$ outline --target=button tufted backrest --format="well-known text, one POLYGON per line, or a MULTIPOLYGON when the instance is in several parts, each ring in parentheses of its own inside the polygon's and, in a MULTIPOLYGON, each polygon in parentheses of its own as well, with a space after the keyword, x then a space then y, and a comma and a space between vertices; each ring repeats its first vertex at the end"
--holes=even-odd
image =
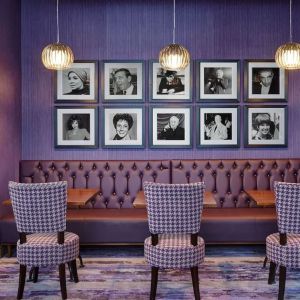
POLYGON ((45 160, 41 161, 21 161, 20 170, 20 182, 29 183, 36 183, 62 181, 68 181, 68 188, 99 188, 101 192, 89 206, 96 208, 126 208, 131 207, 137 192, 142 189, 144 181, 164 183, 170 183, 170 161, 153 160, 137 161, 58 161, 45 160))
POLYGON ((206 185, 206 191, 210 191, 214 193, 216 199, 219 207, 249 207, 253 205, 250 201, 249 197, 245 194, 244 190, 273 190, 273 186, 275 181, 293 182, 292 183, 300 182, 300 159, 271 159, 267 160, 251 159, 240 159, 236 160, 172 160, 172 183, 190 183, 200 181, 204 181, 206 185))

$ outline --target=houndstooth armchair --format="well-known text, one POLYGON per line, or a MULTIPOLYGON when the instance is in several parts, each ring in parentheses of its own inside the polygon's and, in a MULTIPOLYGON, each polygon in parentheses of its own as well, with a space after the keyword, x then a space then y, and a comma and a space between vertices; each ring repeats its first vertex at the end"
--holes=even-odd
POLYGON ((40 183, 30 184, 9 182, 9 191, 16 223, 20 238, 17 244, 17 258, 20 265, 19 285, 17 298, 22 299, 25 284, 26 270, 27 265, 33 267, 34 271, 34 282, 37 281, 39 266, 59 265, 59 274, 62 298, 67 299, 65 268, 65 263, 70 262, 72 274, 75 282, 78 282, 76 262, 76 258, 79 254, 79 237, 73 233, 65 232, 66 228, 66 214, 67 182, 40 183))
POLYGON ((267 257, 270 261, 269 277, 268 281, 269 285, 275 282, 276 265, 277 267, 279 264, 279 286, 278 299, 284 299, 286 276, 286 267, 295 268, 300 268, 300 184, 294 183, 275 182, 274 186, 276 203, 277 221, 279 232, 269 235, 266 239, 266 251, 267 257))
POLYGON ((155 299, 157 286, 158 272, 159 268, 190 268, 192 277, 195 299, 200 299, 198 272, 198 265, 203 262, 205 253, 205 247, 204 240, 198 236, 200 226, 203 204, 204 182, 188 184, 165 184, 144 182, 144 190, 147 207, 149 228, 151 236, 146 239, 144 243, 144 252, 146 260, 151 266, 151 286, 150 299, 155 299))

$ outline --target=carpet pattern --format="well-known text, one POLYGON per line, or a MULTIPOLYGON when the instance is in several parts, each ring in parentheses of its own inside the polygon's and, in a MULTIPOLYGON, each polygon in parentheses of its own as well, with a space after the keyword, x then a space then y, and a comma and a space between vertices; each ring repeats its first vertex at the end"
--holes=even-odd
MULTIPOLYGON (((78 268, 79 283, 67 282, 68 299, 80 299, 121 300, 125 299, 136 300, 149 299, 150 281, 150 267, 146 264, 142 255, 111 257, 97 257, 93 254, 88 253, 83 255, 85 268, 78 268)), ((201 300, 216 299, 220 300, 227 299, 277 299, 278 282, 273 285, 267 285, 268 269, 262 269, 263 255, 251 252, 246 255, 226 255, 222 256, 211 253, 207 255, 204 262, 200 267, 199 273, 201 300)), ((170 270, 168 271, 160 271, 157 292, 157 299, 179 300, 194 299, 190 270, 170 270)), ((60 290, 58 278, 58 269, 41 268, 38 283, 26 282, 24 294, 24 299, 60 299, 60 290)), ((15 299, 18 285, 18 274, 19 266, 15 258, 0 258, 0 299, 15 299)), ((300 299, 300 271, 288 270, 287 274, 286 295, 285 299, 300 299)))

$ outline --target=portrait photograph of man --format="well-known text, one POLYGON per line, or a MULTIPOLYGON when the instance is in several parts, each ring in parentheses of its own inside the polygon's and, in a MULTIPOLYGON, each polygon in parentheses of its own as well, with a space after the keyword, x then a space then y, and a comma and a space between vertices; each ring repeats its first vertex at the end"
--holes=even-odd
POLYGON ((274 101, 284 101, 287 97, 287 80, 286 71, 278 67, 274 61, 262 61, 259 60, 255 61, 246 61, 244 69, 245 73, 246 101, 250 102, 254 102, 257 100, 263 100, 271 102, 274 101))
POLYGON ((105 100, 124 100, 128 99, 133 100, 143 100, 142 94, 143 90, 143 63, 119 62, 104 62, 104 96, 105 100))
POLYGON ((157 114, 157 139, 160 140, 184 140, 185 133, 184 132, 184 115, 182 114, 157 114))

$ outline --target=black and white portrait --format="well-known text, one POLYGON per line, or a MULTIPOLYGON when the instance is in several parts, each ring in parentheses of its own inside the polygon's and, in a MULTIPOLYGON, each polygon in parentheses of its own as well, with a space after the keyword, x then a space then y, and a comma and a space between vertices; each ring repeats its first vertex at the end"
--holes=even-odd
POLYGON ((142 84, 143 82, 143 62, 104 62, 104 96, 105 100, 124 100, 128 99, 133 100, 142 100, 142 96, 143 88, 142 84))
POLYGON ((89 61, 75 61, 70 68, 63 70, 57 72, 57 102, 61 101, 68 102, 72 101, 81 102, 93 102, 97 100, 96 98, 97 74, 97 63, 89 61))
POLYGON ((246 78, 247 90, 249 101, 259 100, 270 101, 274 101, 282 100, 286 98, 286 75, 284 70, 279 68, 274 61, 248 61, 245 69, 246 74, 246 78))
POLYGON ((104 130, 104 147, 114 147, 121 146, 142 147, 144 143, 144 136, 143 132, 144 122, 144 114, 142 108, 129 108, 120 107, 118 108, 104 108, 104 118, 103 116, 104 124, 103 128, 104 130))
POLYGON ((98 141, 97 136, 97 132, 96 123, 98 114, 96 108, 72 107, 57 107, 55 110, 55 143, 56 147, 67 148, 93 148, 97 146, 98 141))
POLYGON ((218 61, 220 62, 215 61, 207 62, 209 61, 200 62, 200 100, 214 100, 218 99, 236 101, 238 100, 238 91, 239 73, 238 75, 239 67, 239 61, 218 61))
POLYGON ((151 134, 153 147, 159 146, 164 147, 174 146, 183 147, 189 147, 191 144, 191 136, 190 132, 191 122, 190 108, 173 108, 153 107, 151 113, 150 117, 152 121, 151 128, 152 132, 151 134))
POLYGON ((152 99, 168 100, 168 99, 173 101, 177 99, 181 100, 186 99, 190 99, 190 68, 189 64, 184 70, 167 70, 162 68, 158 62, 152 62, 152 99))
POLYGON ((247 107, 248 117, 247 115, 248 125, 248 145, 284 145, 286 136, 286 113, 286 107, 247 107))
POLYGON ((239 119, 239 107, 227 107, 200 107, 198 114, 198 132, 197 134, 198 138, 199 146, 208 146, 237 147, 239 144, 239 126, 240 128, 239 119))

